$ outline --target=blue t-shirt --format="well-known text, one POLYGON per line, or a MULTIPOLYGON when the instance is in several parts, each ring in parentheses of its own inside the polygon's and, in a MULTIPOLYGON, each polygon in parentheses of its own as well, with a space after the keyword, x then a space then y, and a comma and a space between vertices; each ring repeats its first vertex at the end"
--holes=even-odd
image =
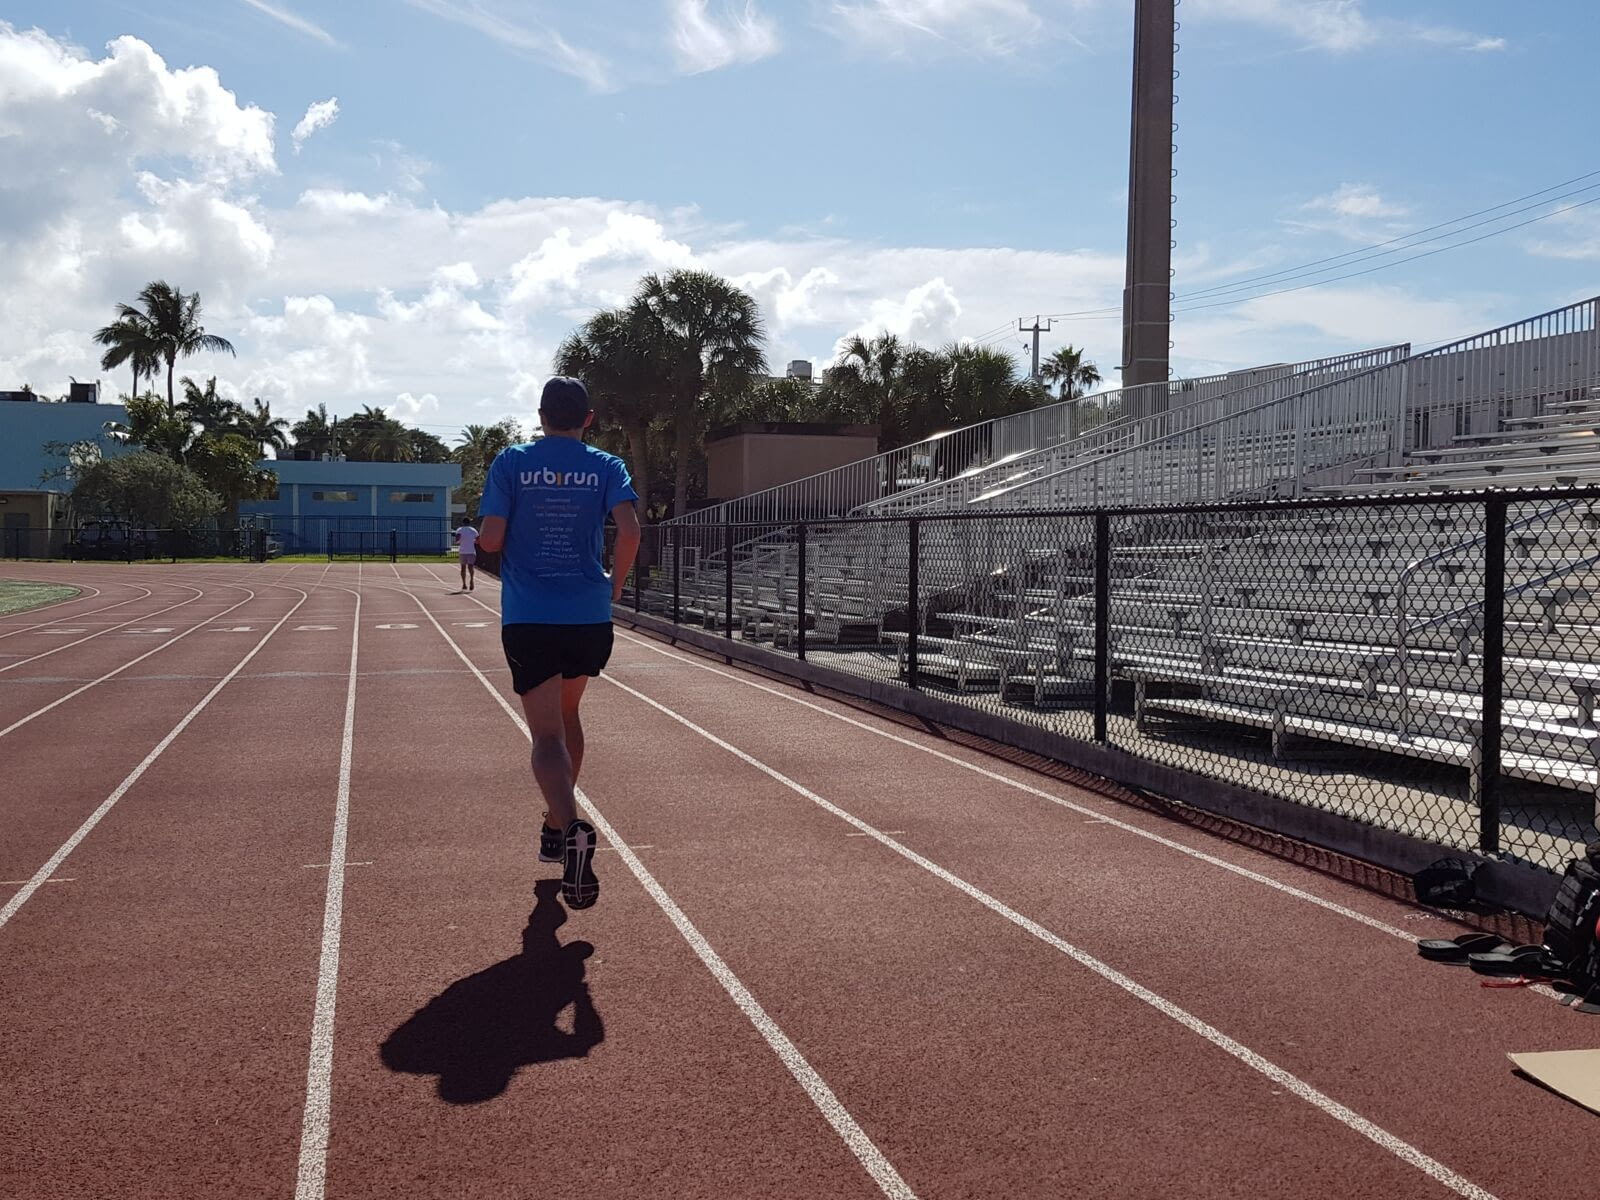
POLYGON ((508 521, 501 567, 503 624, 598 624, 612 620, 612 584, 602 566, 605 518, 617 504, 637 499, 625 462, 570 437, 546 437, 536 442, 508 447, 497 456, 489 470, 479 511, 480 516, 500 516, 508 521))

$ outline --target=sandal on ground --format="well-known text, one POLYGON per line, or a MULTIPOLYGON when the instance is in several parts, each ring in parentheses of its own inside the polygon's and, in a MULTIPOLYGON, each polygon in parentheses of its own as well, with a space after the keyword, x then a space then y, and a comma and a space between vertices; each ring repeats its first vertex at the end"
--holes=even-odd
POLYGON ((1543 946, 1537 945, 1521 945, 1504 952, 1474 953, 1468 956, 1469 967, 1476 973, 1494 976, 1520 975, 1532 977, 1547 977, 1557 972, 1546 958, 1543 946))
POLYGON ((1466 963, 1470 954, 1493 952, 1509 945, 1501 938, 1491 933, 1473 932, 1450 939, 1424 939, 1417 943, 1418 954, 1431 961, 1459 964, 1466 963))

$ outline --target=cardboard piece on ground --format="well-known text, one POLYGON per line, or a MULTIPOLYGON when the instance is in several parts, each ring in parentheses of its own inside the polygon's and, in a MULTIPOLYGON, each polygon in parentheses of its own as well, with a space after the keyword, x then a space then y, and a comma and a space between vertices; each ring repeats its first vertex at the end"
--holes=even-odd
POLYGON ((1517 1068, 1543 1085, 1595 1113, 1600 1115, 1600 1049, 1543 1052, 1507 1055, 1517 1068))

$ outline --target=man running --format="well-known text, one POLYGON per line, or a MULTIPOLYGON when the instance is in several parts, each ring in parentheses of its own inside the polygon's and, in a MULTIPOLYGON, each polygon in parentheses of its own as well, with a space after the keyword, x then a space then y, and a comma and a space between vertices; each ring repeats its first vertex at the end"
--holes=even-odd
POLYGON ((465 523, 451 535, 457 543, 463 593, 475 589, 476 544, 479 537, 479 531, 469 523, 465 523))
POLYGON ((594 827, 578 817, 574 788, 585 750, 579 708, 588 678, 600 675, 614 644, 610 613, 637 554, 641 534, 629 472, 622 460, 584 444, 581 437, 594 418, 584 384, 575 379, 556 377, 544 384, 539 413, 545 436, 536 442, 510 447, 499 454, 490 468, 479 508, 481 527, 477 542, 486 552, 502 551, 502 643, 533 739, 532 771, 547 806, 540 839, 539 861, 563 863, 562 896, 571 909, 590 907, 598 898, 599 884, 591 867, 596 838, 594 827), (602 565, 604 524, 609 514, 617 526, 612 573, 608 577, 602 565))

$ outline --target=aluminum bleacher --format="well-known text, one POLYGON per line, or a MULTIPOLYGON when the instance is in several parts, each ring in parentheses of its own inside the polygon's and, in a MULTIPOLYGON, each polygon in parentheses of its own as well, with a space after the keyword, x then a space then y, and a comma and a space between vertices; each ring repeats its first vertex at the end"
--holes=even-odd
POLYGON ((1594 301, 1415 355, 1385 351, 1291 369, 1211 394, 1192 411, 1146 412, 1033 451, 985 460, 959 474, 864 500, 849 517, 780 515, 789 502, 770 495, 746 510, 722 506, 721 521, 675 522, 659 528, 658 569, 641 605, 794 654, 805 646, 841 670, 878 675, 1086 737, 1085 710, 1123 747, 1429 839, 1555 866, 1595 828, 1600 739, 1593 708, 1600 681, 1600 407, 1600 332, 1594 301), (1483 492, 1481 488, 1561 486, 1590 489, 1558 494, 1483 492), (1516 802, 1501 812, 1501 788, 1516 788, 1516 802))

